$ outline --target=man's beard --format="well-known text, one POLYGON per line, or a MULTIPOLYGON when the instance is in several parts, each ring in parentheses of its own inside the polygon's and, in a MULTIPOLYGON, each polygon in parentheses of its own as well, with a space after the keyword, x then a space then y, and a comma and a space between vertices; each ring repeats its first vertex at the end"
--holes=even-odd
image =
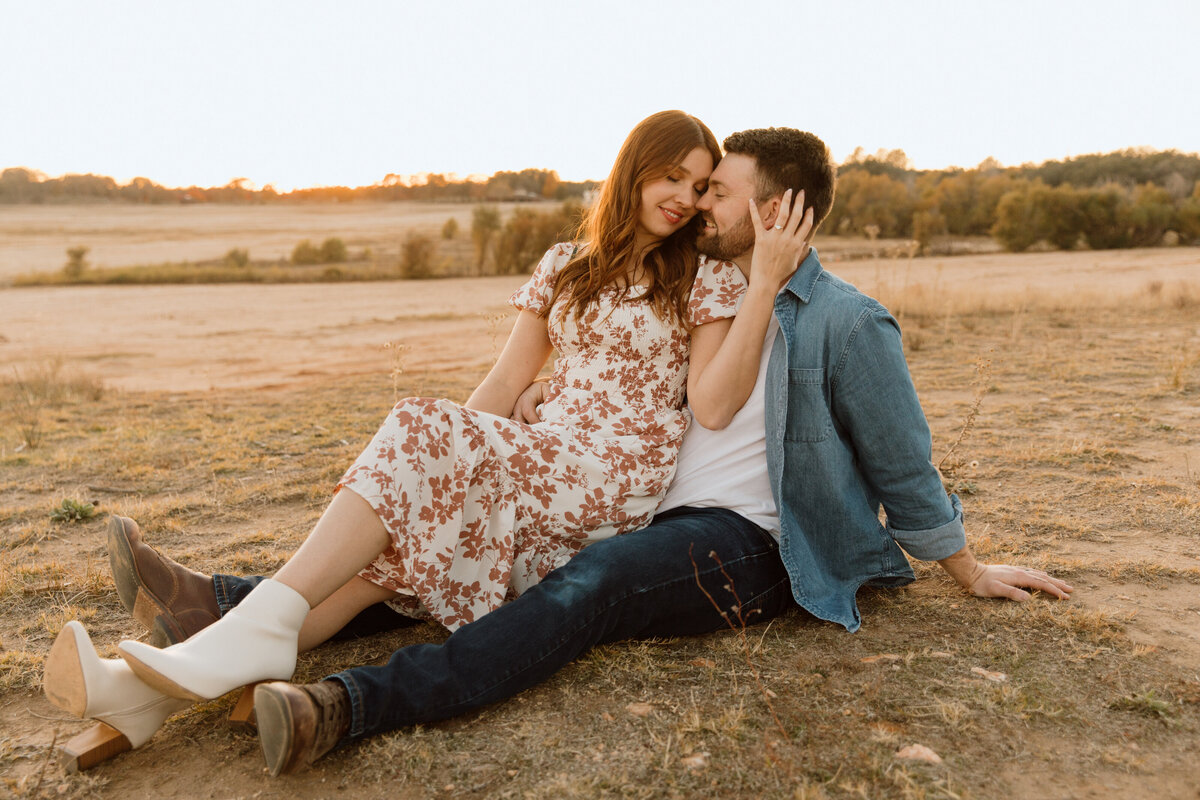
POLYGON ((703 233, 696 239, 696 245, 699 252, 704 255, 721 260, 731 260, 747 252, 755 245, 755 235, 750 215, 747 213, 735 224, 723 233, 703 233))

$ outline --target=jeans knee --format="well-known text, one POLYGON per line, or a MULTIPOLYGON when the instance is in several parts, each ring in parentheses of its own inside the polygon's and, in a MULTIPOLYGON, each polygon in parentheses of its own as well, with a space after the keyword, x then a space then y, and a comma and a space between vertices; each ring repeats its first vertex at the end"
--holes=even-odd
POLYGON ((612 597, 615 592, 627 587, 631 582, 630 565, 627 559, 615 559, 607 556, 608 548, 602 546, 609 540, 605 540, 584 549, 566 564, 550 573, 537 587, 555 601, 567 606, 584 607, 588 604, 612 597))

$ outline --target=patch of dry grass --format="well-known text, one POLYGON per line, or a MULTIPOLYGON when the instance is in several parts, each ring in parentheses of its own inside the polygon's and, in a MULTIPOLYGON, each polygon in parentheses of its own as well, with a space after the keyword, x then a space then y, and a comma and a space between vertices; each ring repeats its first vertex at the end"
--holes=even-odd
MULTIPOLYGON (((974 421, 944 465, 948 484, 961 486, 973 548, 984 559, 1044 567, 1077 584, 1076 599, 1062 604, 1039 596, 1021 605, 967 597, 932 565, 917 565, 919 581, 902 591, 862 590, 864 629, 854 636, 795 612, 764 627, 691 639, 628 643, 599 647, 535 690, 458 720, 380 736, 337 752, 286 785, 292 796, 315 796, 336 787, 361 795, 384 785, 392 797, 465 796, 507 798, 618 797, 986 798, 1004 795, 1027 779, 1066 792, 1064 781, 1117 780, 1129 775, 1168 796, 1200 738, 1196 677, 1158 649, 1184 646, 1181 639, 1147 645, 1134 608, 1088 601, 1090 590, 1140 584, 1185 607, 1200 577, 1198 456, 1189 473, 1184 456, 1194 450, 1195 380, 1172 387, 1168 365, 1180 349, 1178 331, 1196 323, 1166 289, 1124 307, 1092 308, 1071 298, 988 308, 989 297, 962 308, 911 296, 904 312, 925 338, 908 356, 933 429, 935 458, 951 449, 969 417, 974 421), (902 760, 895 753, 917 742, 940 754, 942 765, 902 760), (981 394, 970 387, 977 360, 992 360, 981 394), (770 708, 756 681, 772 693, 770 708)), ((48 512, 66 495, 138 518, 150 540, 195 569, 269 573, 304 538, 345 466, 368 439, 395 394, 413 391, 412 377, 400 366, 391 373, 296 389, 238 393, 64 395, 45 422, 41 447, 0 455, 0 640, 0 683, 7 695, 32 704, 41 660, 65 619, 83 616, 104 651, 136 630, 115 601, 103 559, 103 522, 51 523, 48 512)), ((193 764, 234 775, 242 793, 280 791, 281 784, 262 783, 255 743, 216 726, 227 700, 173 720, 151 747, 99 772, 120 790, 134 765, 193 764)), ((424 624, 390 634, 327 646, 302 658, 297 680, 313 680, 349 664, 381 662, 398 645, 440 640, 444 632, 424 624)), ((463 398, 481 375, 423 376, 425 392, 463 398)), ((68 797, 92 790, 55 774, 68 797)), ((11 759, 12 775, 30 774, 34 759, 11 759)))
POLYGON ((6 416, 18 434, 20 442, 16 449, 35 448, 40 445, 44 432, 44 420, 48 413, 66 404, 98 400, 104 393, 103 383, 93 376, 65 372, 62 359, 55 359, 36 368, 23 371, 14 368, 11 375, 0 380, 0 406, 7 410, 6 416))
MULTIPOLYGON (((983 320, 996 317, 1003 318, 1002 337, 1018 342, 1025 333, 1036 333, 1045 328, 1067 332, 1087 325, 1080 319, 1091 310, 1111 311, 1125 309, 1137 314, 1155 311, 1186 312, 1200 305, 1200 283, 1189 280, 1176 280, 1165 289, 1130 293, 1100 285, 1080 286, 1068 292, 1031 288, 997 290, 984 280, 968 285, 943 283, 935 277, 934 281, 910 279, 906 271, 893 271, 886 275, 880 273, 860 286, 886 306, 900 322, 908 321, 931 331, 962 325, 972 330, 983 320)), ((1195 348, 1184 345, 1181 356, 1194 366, 1195 348)))

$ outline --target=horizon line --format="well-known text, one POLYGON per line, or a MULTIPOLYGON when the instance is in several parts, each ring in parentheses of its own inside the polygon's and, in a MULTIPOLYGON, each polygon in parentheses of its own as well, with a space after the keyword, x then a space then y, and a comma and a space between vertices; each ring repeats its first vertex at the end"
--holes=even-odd
MULTIPOLYGON (((499 169, 490 174, 472 173, 462 176, 453 171, 426 171, 414 173, 386 173, 376 182, 352 186, 346 183, 313 184, 282 189, 274 182, 259 183, 245 176, 235 176, 223 184, 201 185, 197 183, 186 185, 171 185, 159 182, 144 175, 135 175, 123 181, 113 176, 95 172, 68 171, 52 175, 36 168, 23 165, 0 166, 0 174, 14 169, 23 170, 41 178, 37 182, 61 179, 72 176, 88 176, 111 179, 120 187, 128 186, 140 178, 148 180, 157 187, 167 190, 178 191, 226 188, 233 184, 243 182, 249 185, 246 191, 260 192, 269 188, 279 194, 325 189, 342 189, 355 190, 385 186, 388 179, 393 177, 406 186, 420 186, 425 184, 430 176, 441 176, 451 183, 482 183, 499 174, 519 174, 526 171, 552 172, 559 181, 570 183, 602 183, 604 178, 571 179, 562 177, 554 168, 536 167, 525 167, 521 169, 499 169), (409 182, 413 179, 421 179, 418 183, 409 182)), ((994 162, 1001 169, 1036 168, 1052 162, 1068 162, 1084 158, 1129 153, 1140 155, 1151 155, 1169 153, 1200 158, 1200 151, 1190 151, 1173 148, 1161 149, 1146 145, 1136 145, 1112 150, 1045 159, 1039 162, 1026 161, 1019 164, 1006 164, 989 155, 973 166, 950 165, 934 168, 916 168, 906 154, 906 166, 895 165, 906 172, 925 173, 977 169, 989 162, 994 162)), ((870 161, 886 163, 886 156, 897 151, 904 153, 903 148, 880 148, 857 161, 852 158, 865 148, 858 147, 836 166, 840 167, 870 161)))

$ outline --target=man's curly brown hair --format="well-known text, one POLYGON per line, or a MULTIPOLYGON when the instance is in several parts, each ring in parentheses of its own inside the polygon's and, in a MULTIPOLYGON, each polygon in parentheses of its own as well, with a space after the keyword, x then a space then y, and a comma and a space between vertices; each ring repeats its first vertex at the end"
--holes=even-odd
POLYGON ((795 195, 804 189, 806 205, 813 207, 814 230, 828 214, 834 201, 836 178, 836 169, 829 150, 823 141, 813 134, 786 127, 774 127, 762 129, 752 129, 734 133, 724 140, 724 152, 746 155, 755 159, 757 182, 755 199, 761 202, 781 194, 790 187, 795 195))

